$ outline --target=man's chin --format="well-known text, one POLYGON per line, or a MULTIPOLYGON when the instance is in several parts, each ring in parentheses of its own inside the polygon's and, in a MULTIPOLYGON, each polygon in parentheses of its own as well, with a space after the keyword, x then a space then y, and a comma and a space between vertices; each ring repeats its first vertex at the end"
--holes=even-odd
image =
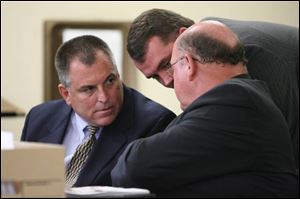
POLYGON ((113 122, 115 118, 116 117, 109 116, 111 117, 104 117, 100 119, 96 120, 96 124, 100 126, 107 126, 113 123, 113 122))

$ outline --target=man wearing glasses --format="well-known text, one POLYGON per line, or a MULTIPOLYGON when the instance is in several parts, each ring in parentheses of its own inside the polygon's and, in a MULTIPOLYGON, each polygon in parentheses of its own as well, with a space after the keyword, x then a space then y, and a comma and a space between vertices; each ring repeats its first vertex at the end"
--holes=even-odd
MULTIPOLYGON (((247 68, 249 75, 253 78, 265 81, 270 90, 270 93, 275 103, 279 108, 284 116, 288 124, 290 136, 293 143, 293 151, 296 165, 298 169, 299 161, 299 29, 295 27, 279 24, 257 21, 246 21, 209 17, 208 19, 215 20, 223 23, 238 35, 245 48, 245 56, 248 61, 247 68)), ((154 78, 166 87, 173 88, 173 79, 172 70, 170 64, 172 48, 176 38, 187 28, 194 24, 194 21, 169 10, 159 9, 151 9, 142 13, 133 21, 128 34, 128 38, 127 49, 137 68, 148 78, 154 78)))
POLYGON ((183 111, 162 133, 140 140, 133 141, 125 150, 112 172, 112 181, 114 186, 147 188, 161 197, 292 197, 298 196, 298 184, 288 127, 280 111, 274 103, 264 82, 257 80, 253 80, 249 77, 246 67, 245 51, 243 46, 236 35, 225 25, 216 21, 203 21, 192 26, 183 32, 177 39, 174 45, 170 62, 173 72, 175 92, 183 111))

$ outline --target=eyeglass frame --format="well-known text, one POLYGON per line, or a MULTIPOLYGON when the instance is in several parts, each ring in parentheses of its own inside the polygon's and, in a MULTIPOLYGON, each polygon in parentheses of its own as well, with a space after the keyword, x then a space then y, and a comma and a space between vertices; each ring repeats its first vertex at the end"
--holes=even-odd
MULTIPOLYGON (((175 62, 171 64, 170 61, 166 64, 163 66, 165 67, 163 67, 166 72, 170 75, 172 75, 172 67, 176 64, 182 60, 187 56, 185 55, 182 56, 177 60, 175 62)), ((214 62, 212 61, 207 61, 204 59, 205 60, 200 60, 194 57, 192 57, 193 60, 198 62, 202 64, 209 63, 214 62)))
MULTIPOLYGON (((171 65, 170 61, 167 65, 166 63, 166 67, 167 69, 171 68, 176 64, 182 60, 187 56, 185 55, 182 56, 177 60, 173 63, 171 65)), ((206 63, 208 62, 204 60, 200 60, 196 58, 192 57, 193 60, 203 64, 206 63)))
POLYGON ((173 63, 171 65, 170 61, 168 64, 168 68, 171 68, 176 64, 185 58, 185 55, 182 56, 173 63))
POLYGON ((173 74, 173 70, 172 66, 173 66, 179 62, 180 61, 184 59, 186 57, 184 56, 183 56, 178 59, 178 60, 171 64, 170 61, 166 64, 163 66, 165 67, 163 67, 166 72, 171 76, 173 75, 172 72, 173 74))

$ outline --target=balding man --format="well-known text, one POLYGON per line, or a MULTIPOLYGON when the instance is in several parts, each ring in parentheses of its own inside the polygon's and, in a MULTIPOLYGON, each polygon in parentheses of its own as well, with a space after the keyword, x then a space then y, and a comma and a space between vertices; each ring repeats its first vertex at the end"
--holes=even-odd
POLYGON ((204 21, 191 26, 178 37, 174 45, 171 60, 171 65, 174 72, 174 89, 183 111, 163 132, 147 138, 134 141, 125 149, 112 173, 113 186, 148 188, 159 196, 178 197, 298 197, 298 184, 293 158, 291 141, 289 137, 288 128, 284 118, 279 110, 272 100, 265 83, 258 80, 252 80, 247 73, 244 49, 238 38, 230 29, 220 22, 212 21, 204 21))
MULTIPOLYGON (((247 60, 247 69, 251 77, 265 81, 269 88, 272 98, 283 114, 288 124, 293 147, 294 157, 297 168, 299 168, 299 28, 285 25, 259 21, 249 21, 229 19, 213 17, 209 17, 202 20, 212 19, 223 23, 236 33, 243 44, 245 49, 245 56, 247 60)), ((127 50, 135 65, 146 77, 155 79, 163 85, 167 87, 173 88, 173 77, 170 71, 170 61, 172 52, 172 48, 177 37, 187 28, 194 24, 194 21, 186 17, 172 11, 163 9, 151 9, 143 12, 135 18, 130 27, 127 39, 127 50)))

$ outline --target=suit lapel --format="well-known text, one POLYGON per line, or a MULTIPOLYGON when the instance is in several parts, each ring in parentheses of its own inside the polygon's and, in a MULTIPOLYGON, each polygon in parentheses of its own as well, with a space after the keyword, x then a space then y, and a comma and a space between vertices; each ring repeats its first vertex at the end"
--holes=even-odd
POLYGON ((50 119, 48 123, 46 124, 46 128, 48 132, 45 137, 43 137, 39 140, 42 142, 52 143, 57 144, 61 144, 63 140, 65 134, 69 123, 72 111, 72 110, 69 106, 65 104, 61 109, 58 109, 58 112, 57 117, 48 118, 50 119))

